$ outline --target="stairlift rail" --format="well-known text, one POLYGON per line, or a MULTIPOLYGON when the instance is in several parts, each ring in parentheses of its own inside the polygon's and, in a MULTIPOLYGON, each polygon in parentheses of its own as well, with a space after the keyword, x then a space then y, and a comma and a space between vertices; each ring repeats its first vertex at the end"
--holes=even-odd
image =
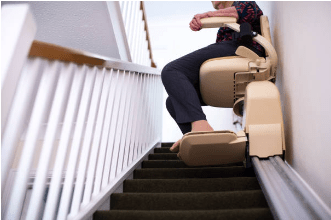
POLYGON ((274 156, 267 159, 260 159, 257 157, 253 157, 252 161, 255 172, 262 189, 275 219, 290 219, 297 220, 308 219, 306 220, 315 219, 331 219, 331 214, 325 206, 325 205, 318 200, 302 182, 286 163, 278 156, 274 156))

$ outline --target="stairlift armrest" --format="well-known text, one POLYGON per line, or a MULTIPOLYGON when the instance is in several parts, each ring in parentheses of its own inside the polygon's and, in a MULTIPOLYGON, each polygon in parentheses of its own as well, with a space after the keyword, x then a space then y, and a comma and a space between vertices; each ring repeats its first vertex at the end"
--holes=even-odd
MULTIPOLYGON (((259 43, 265 50, 268 55, 267 59, 266 57, 267 62, 270 62, 271 70, 270 69, 271 75, 271 76, 275 76, 276 68, 278 61, 278 57, 276 52, 273 46, 269 41, 269 40, 259 34, 257 36, 253 38, 253 40, 259 43)), ((237 32, 240 32, 240 25, 236 23, 226 23, 225 26, 237 32)))
POLYGON ((203 28, 216 28, 223 27, 228 23, 236 23, 237 21, 237 19, 233 17, 207 17, 209 18, 205 18, 201 19, 202 27, 203 28))

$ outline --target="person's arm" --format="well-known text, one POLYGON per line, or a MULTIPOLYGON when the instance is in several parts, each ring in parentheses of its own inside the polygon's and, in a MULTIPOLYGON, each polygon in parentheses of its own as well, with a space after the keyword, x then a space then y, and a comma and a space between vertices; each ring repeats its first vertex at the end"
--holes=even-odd
POLYGON ((190 23, 190 26, 191 30, 195 31, 199 31, 200 30, 202 25, 200 20, 203 18, 212 17, 235 17, 237 20, 239 16, 238 15, 236 8, 234 6, 232 7, 227 8, 223 9, 220 9, 216 11, 212 11, 201 14, 196 14, 190 23))

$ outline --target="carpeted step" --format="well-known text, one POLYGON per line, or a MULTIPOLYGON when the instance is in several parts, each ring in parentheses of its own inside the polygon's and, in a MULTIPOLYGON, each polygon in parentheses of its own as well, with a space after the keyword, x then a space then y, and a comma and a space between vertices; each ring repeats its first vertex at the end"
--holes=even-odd
POLYGON ((150 160, 179 160, 178 156, 177 158, 177 153, 153 153, 155 154, 150 154, 148 158, 150 160))
POLYGON ((225 192, 183 193, 115 193, 111 195, 111 210, 183 210, 204 210, 227 209, 240 208, 238 209, 251 208, 264 208, 268 207, 267 203, 261 190, 250 190, 248 191, 229 191, 225 192))
POLYGON ((182 211, 184 210, 176 211, 151 211, 121 210, 103 211, 99 211, 94 214, 93 219, 96 220, 153 220, 202 220, 206 219, 211 220, 243 220, 241 219, 250 220, 264 220, 273 219, 270 210, 267 208, 255 208, 253 209, 240 209, 218 210, 209 210, 205 211, 197 210, 182 211))
POLYGON ((247 220, 260 219, 273 219, 272 215, 254 173, 253 168, 245 169, 242 162, 217 166, 201 167, 189 167, 182 161, 177 158, 177 153, 172 153, 169 149, 173 143, 162 143, 161 148, 154 149, 154 154, 149 154, 149 161, 143 161, 141 169, 136 169, 132 180, 125 180, 123 186, 123 193, 112 193, 111 198, 110 211, 97 211, 94 215, 94 220, 120 219, 127 220, 135 219, 148 220, 156 219, 161 220, 192 220, 243 219, 247 220))
MULTIPOLYGON (((142 164, 142 168, 193 168, 191 167, 186 165, 183 161, 179 160, 149 160, 147 161, 143 161, 142 164)), ((243 166, 243 162, 239 162, 239 163, 226 164, 222 165, 210 166, 211 167, 219 167, 238 166, 243 166)))
POLYGON ((215 192, 228 191, 251 190, 259 190, 260 188, 258 181, 255 177, 237 177, 233 178, 225 178, 203 179, 144 179, 136 180, 138 179, 128 180, 124 181, 123 189, 124 193, 133 193, 131 192, 140 193, 164 193, 187 192, 215 192))
POLYGON ((170 168, 164 168, 160 169, 154 168, 150 168, 138 169, 134 171, 134 179, 166 179, 189 178, 215 178, 238 177, 250 177, 255 176, 254 172, 250 169, 246 169, 243 167, 204 167, 200 168, 178 168, 174 169, 170 168))

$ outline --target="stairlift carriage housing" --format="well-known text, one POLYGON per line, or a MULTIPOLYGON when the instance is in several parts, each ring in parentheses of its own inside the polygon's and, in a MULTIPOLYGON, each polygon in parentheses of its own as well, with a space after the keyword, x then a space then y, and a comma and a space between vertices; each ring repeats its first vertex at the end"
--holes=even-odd
MULTIPOLYGON (((276 76, 277 55, 275 50, 271 43, 270 32, 268 18, 265 16, 261 16, 261 31, 262 35, 257 35, 253 39, 265 48, 266 54, 266 58, 260 57, 249 49, 243 46, 238 47, 236 52, 237 56, 216 58, 205 61, 200 68, 200 89, 204 102, 210 106, 221 107, 233 107, 234 113, 240 116, 240 108, 244 100, 243 122, 244 130, 237 133, 230 131, 194 132, 189 132, 183 136, 179 149, 178 157, 184 161, 188 166, 195 166, 216 165, 240 162, 244 161, 246 156, 256 156, 260 158, 265 158, 276 155, 282 155, 285 149, 283 120, 282 115, 279 91, 274 83, 276 76), (246 150, 246 145, 249 136, 249 146, 246 150)), ((228 27, 240 33, 240 25, 236 23, 236 18, 228 17, 212 17, 201 19, 202 28, 228 27)))

